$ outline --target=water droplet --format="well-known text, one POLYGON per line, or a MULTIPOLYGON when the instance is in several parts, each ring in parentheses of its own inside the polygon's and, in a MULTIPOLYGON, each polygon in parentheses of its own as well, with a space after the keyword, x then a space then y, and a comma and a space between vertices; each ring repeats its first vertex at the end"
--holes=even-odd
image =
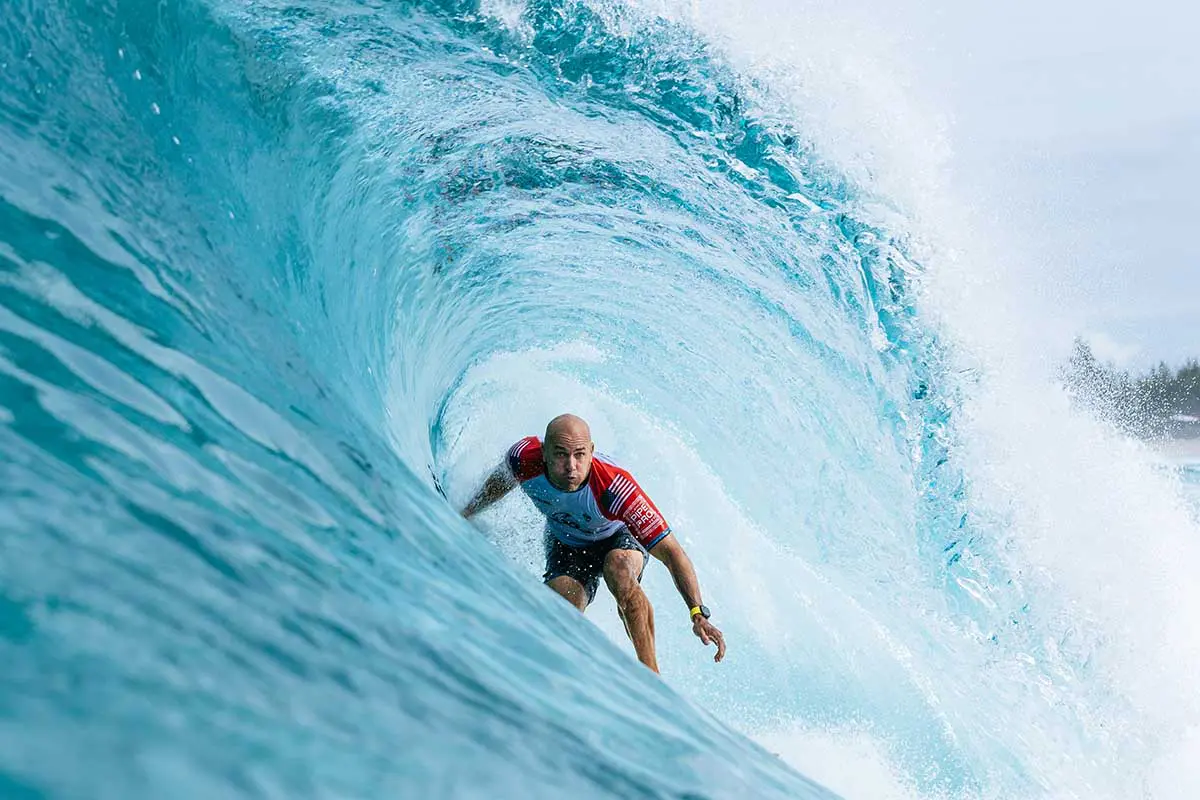
POLYGON ((175 145, 180 145, 181 143, 180 139, 176 136, 172 136, 172 140, 175 145))
POLYGON ((142 78, 142 74, 141 76, 140 70, 135 69, 133 73, 133 76, 135 80, 139 80, 139 82, 142 78))
POLYGON ((234 213, 232 211, 228 212, 229 219, 234 219, 235 217, 234 213))
POLYGON ((118 48, 117 54, 120 59, 124 59, 125 55, 125 53, 124 48, 118 48))
POLYGON ((151 103, 150 107, 153 114, 157 115, 161 114, 161 110, 157 103, 151 103))

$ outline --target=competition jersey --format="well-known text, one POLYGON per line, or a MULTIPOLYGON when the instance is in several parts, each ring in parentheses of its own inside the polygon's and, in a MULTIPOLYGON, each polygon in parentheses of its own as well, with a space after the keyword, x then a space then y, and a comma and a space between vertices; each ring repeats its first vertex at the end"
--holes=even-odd
POLYGON ((507 463, 523 490, 547 518, 547 530, 562 543, 572 547, 583 547, 607 538, 625 526, 644 548, 651 548, 670 532, 670 527, 657 508, 628 472, 600 453, 594 456, 587 482, 575 492, 566 492, 553 486, 547 477, 540 438, 531 436, 518 441, 508 452, 507 463))

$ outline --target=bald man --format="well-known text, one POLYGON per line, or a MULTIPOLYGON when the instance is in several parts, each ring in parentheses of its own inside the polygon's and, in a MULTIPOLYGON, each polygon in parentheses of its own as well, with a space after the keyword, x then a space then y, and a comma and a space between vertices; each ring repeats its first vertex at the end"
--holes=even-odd
POLYGON ((601 454, 596 454, 587 422, 568 413, 550 421, 543 440, 526 436, 510 448, 505 462, 496 468, 461 513, 468 519, 502 498, 519 485, 546 518, 546 564, 544 582, 582 612, 594 598, 601 575, 617 603, 619 613, 640 661, 657 673, 653 609, 639 583, 650 553, 665 564, 690 611, 693 632, 705 645, 716 644, 715 662, 721 661, 726 651, 722 633, 709 621, 709 610, 703 604, 694 566, 660 512, 629 473, 601 454))

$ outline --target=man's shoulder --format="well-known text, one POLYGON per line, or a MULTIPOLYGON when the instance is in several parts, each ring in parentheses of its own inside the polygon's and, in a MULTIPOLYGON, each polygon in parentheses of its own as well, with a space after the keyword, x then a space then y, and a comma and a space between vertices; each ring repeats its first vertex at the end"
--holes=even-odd
POLYGON ((508 458, 526 458, 537 455, 542 450, 542 443, 540 438, 536 436, 528 436, 519 440, 508 449, 508 458))
POLYGON ((593 461, 593 479, 592 486, 601 509, 606 517, 623 521, 638 540, 646 547, 652 547, 670 528, 665 519, 630 472, 608 458, 597 454, 593 461))
POLYGON ((632 474, 617 462, 607 455, 597 452, 593 458, 593 470, 598 476, 605 487, 612 482, 619 478, 632 483, 636 483, 632 474))
POLYGON ((546 470, 542 458, 542 440, 535 436, 527 436, 508 449, 508 467, 519 481, 523 482, 542 474, 546 470))

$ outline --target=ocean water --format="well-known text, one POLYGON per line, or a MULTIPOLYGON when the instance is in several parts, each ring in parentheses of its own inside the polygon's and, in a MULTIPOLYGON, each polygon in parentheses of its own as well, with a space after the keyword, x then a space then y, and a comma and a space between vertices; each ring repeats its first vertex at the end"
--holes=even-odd
POLYGON ((822 17, 718 3, 454 2, 10 2, 0 23, 0 753, 0 797, 542 797, 1185 798, 1200 790, 1200 701, 1193 680, 1200 655, 1200 544, 1192 473, 1162 469, 1150 451, 1071 411, 1006 297, 994 240, 984 245, 943 183, 920 119, 880 91, 889 73, 822 17), (694 638, 666 571, 653 564, 644 582, 657 611, 662 680, 637 665, 606 597, 582 618, 540 585, 537 514, 515 495, 470 526, 455 511, 510 443, 565 410, 587 417, 600 448, 631 467, 687 545, 731 652, 719 666, 694 638))

